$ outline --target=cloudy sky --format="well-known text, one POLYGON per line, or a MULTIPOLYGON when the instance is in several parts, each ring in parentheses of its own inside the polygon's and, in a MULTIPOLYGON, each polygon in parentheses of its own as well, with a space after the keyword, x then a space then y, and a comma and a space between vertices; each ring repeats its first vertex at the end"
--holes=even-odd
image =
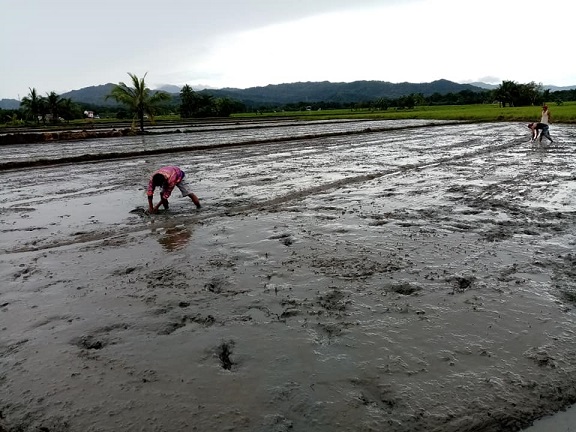
POLYGON ((304 81, 349 82, 359 80, 377 80, 393 82, 429 82, 440 78, 462 83, 478 81, 498 84, 505 79, 521 83, 534 82, 561 86, 576 85, 576 57, 573 52, 573 17, 571 0, 200 0, 0 0, 0 98, 22 98, 34 87, 41 96, 53 90, 58 94, 88 86, 131 81, 128 72, 141 76, 147 73, 146 82, 151 89, 164 84, 237 88, 304 81))

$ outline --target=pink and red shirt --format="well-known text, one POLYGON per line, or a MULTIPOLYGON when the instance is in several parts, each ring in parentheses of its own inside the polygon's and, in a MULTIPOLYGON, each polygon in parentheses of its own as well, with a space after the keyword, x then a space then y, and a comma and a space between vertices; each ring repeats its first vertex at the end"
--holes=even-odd
POLYGON ((147 196, 153 196, 155 188, 153 184, 152 179, 156 174, 162 174, 166 180, 166 182, 162 190, 161 196, 165 199, 168 199, 176 185, 181 182, 185 175, 185 174, 179 167, 173 166, 166 166, 161 168, 154 172, 150 178, 147 190, 147 196))

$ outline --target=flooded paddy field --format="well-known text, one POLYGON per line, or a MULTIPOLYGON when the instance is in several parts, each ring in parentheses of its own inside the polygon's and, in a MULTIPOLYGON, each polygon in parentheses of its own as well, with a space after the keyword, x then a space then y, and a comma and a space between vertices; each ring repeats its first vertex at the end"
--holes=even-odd
POLYGON ((3 160, 54 159, 54 165, 0 171, 3 192, 0 203, 0 431, 391 431, 516 431, 576 401, 576 127, 553 125, 554 145, 531 144, 524 123, 456 124, 387 122, 328 123, 231 130, 0 147, 3 160), (180 165, 204 207, 197 212, 190 200, 172 193, 170 210, 154 215, 145 215, 147 178, 161 165, 180 165), (178 141, 214 143, 214 148, 68 164, 57 163, 59 158, 95 151, 101 153, 179 145, 178 141))
POLYGON ((44 142, 42 143, 1 145, 2 157, 0 169, 11 163, 23 164, 42 161, 52 162, 65 158, 86 159, 90 156, 104 154, 122 156, 123 154, 152 153, 183 150, 213 148, 300 138, 313 138, 319 136, 352 134, 374 129, 379 130, 419 127, 424 125, 445 124, 450 122, 435 120, 414 120, 397 121, 389 120, 374 121, 366 120, 337 120, 308 122, 291 120, 280 121, 209 123, 183 127, 168 127, 162 126, 150 127, 146 130, 152 135, 121 136, 102 139, 94 139, 44 142))

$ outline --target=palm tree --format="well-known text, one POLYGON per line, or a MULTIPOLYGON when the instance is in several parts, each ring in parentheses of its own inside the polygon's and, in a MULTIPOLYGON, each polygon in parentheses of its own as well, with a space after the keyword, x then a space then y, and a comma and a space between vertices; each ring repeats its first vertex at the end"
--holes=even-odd
POLYGON ((60 117, 60 112, 62 111, 65 101, 58 95, 53 91, 47 94, 46 102, 46 106, 48 111, 51 116, 51 120, 54 124, 58 122, 60 117))
POLYGON ((70 98, 62 99, 62 103, 60 109, 60 116, 64 118, 68 124, 70 120, 76 118, 80 118, 82 112, 79 106, 73 102, 70 98))
POLYGON ((144 116, 148 115, 153 122, 154 116, 154 108, 159 102, 167 100, 171 98, 167 93, 161 92, 157 92, 152 95, 150 89, 145 86, 145 78, 147 73, 140 79, 134 74, 128 73, 132 80, 133 87, 129 87, 125 83, 121 82, 112 89, 110 94, 105 99, 112 98, 130 108, 140 123, 140 131, 144 132, 144 116))
POLYGON ((495 90, 495 96, 497 100, 501 103, 502 107, 506 107, 507 102, 510 107, 514 106, 519 92, 519 88, 518 84, 514 81, 508 81, 504 80, 495 90))
POLYGON ((21 106, 24 110, 26 115, 35 119, 36 123, 39 124, 40 120, 40 115, 42 114, 43 98, 38 95, 35 88, 29 88, 30 92, 28 96, 23 97, 21 101, 21 106))
POLYGON ((191 118, 197 113, 198 109, 198 102, 199 98, 192 88, 192 87, 187 84, 181 89, 180 94, 181 98, 180 115, 183 118, 191 118))

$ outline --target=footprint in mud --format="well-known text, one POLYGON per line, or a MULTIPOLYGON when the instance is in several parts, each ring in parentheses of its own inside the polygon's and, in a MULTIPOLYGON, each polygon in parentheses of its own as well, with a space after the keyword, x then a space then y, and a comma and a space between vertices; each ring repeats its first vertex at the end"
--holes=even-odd
POLYGON ((35 268, 21 264, 20 267, 22 268, 13 274, 13 279, 15 280, 21 277, 24 279, 28 278, 29 276, 35 272, 35 268))
POLYGON ((278 240, 284 244, 284 245, 289 246, 293 244, 294 243, 294 239, 291 234, 287 233, 282 233, 284 234, 275 235, 268 238, 271 240, 278 240))
POLYGON ((292 431, 294 426, 292 420, 288 419, 282 415, 278 414, 269 414, 271 415, 266 415, 264 421, 264 425, 266 429, 275 432, 285 432, 292 431))
POLYGON ((336 312, 341 312, 345 310, 350 301, 345 294, 341 291, 337 289, 333 289, 333 290, 326 293, 318 296, 318 303, 324 308, 329 311, 336 312))
POLYGON ((393 292, 402 295, 407 296, 412 295, 422 290, 422 288, 413 284, 405 282, 400 282, 402 283, 391 284, 384 287, 385 291, 389 292, 393 292))
POLYGON ((371 405, 388 412, 399 404, 400 400, 396 394, 396 393, 391 385, 382 383, 377 379, 372 380, 362 379, 352 379, 351 382, 356 388, 357 386, 360 393, 358 399, 363 405, 371 405))
POLYGON ((295 308, 290 308, 286 309, 281 313, 279 317, 280 319, 284 319, 301 315, 301 311, 299 309, 295 308))
POLYGON ((92 331, 91 334, 86 334, 72 339, 70 343, 84 350, 101 350, 106 346, 115 342, 111 342, 110 333, 126 330, 131 326, 125 323, 118 323, 111 325, 105 326, 92 331))
POLYGON ((185 326, 186 324, 185 320, 181 320, 183 321, 163 323, 165 324, 163 324, 161 329, 157 331, 158 336, 159 335, 169 335, 175 332, 179 329, 185 326))
POLYGON ((91 350, 99 350, 103 348, 107 345, 107 341, 103 339, 95 337, 91 335, 86 335, 73 339, 72 344, 82 349, 91 350))
POLYGON ((188 279, 188 275, 182 271, 172 267, 165 267, 165 268, 153 271, 146 275, 148 289, 153 292, 160 288, 183 289, 187 289, 189 285, 188 279))
POLYGON ((214 277, 208 282, 204 285, 204 288, 209 291, 216 294, 220 294, 224 291, 225 291, 229 284, 229 283, 226 279, 222 277, 218 276, 214 277))
POLYGON ((522 354, 527 358, 533 360, 538 366, 547 368, 551 368, 553 369, 557 367, 557 363, 554 358, 553 358, 545 347, 533 347, 522 354))
POLYGON ((471 288, 475 279, 474 277, 460 276, 452 276, 454 277, 446 278, 447 282, 453 283, 453 290, 452 294, 457 293, 455 292, 462 293, 471 288))
POLYGON ((234 346, 234 341, 230 340, 232 341, 227 342, 223 342, 217 347, 216 352, 221 364, 221 367, 226 370, 231 370, 236 363, 231 358, 232 354, 232 350, 234 346))
POLYGON ((506 240, 512 238, 514 234, 514 231, 508 228, 501 226, 497 226, 497 227, 478 233, 483 239, 489 242, 496 242, 506 240))
POLYGON ((334 323, 319 323, 315 326, 326 336, 329 342, 334 338, 341 335, 345 326, 341 324, 333 322, 334 323))
POLYGON ((113 276, 118 276, 127 275, 132 273, 141 267, 139 266, 130 266, 112 271, 111 274, 113 276))
POLYGON ((250 291, 250 289, 240 289, 226 278, 221 276, 214 277, 204 285, 204 289, 211 292, 215 294, 219 294, 225 296, 233 296, 245 293, 250 291))
POLYGON ((184 327, 189 324, 194 323, 199 325, 203 327, 209 327, 216 323, 215 317, 211 315, 204 316, 200 314, 194 315, 186 315, 182 316, 179 320, 174 321, 174 320, 160 324, 160 328, 156 330, 158 335, 169 335, 175 332, 179 329, 184 327))
POLYGON ((142 207, 137 207, 130 211, 129 213, 137 215, 143 217, 149 217, 150 215, 149 210, 142 207))

